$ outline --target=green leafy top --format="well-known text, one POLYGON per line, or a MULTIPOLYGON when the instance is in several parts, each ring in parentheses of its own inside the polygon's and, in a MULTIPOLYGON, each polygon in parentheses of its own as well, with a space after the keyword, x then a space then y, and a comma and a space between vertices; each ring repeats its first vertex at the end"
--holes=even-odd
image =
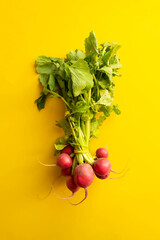
POLYGON ((93 78, 90 72, 87 62, 85 60, 79 59, 73 64, 69 67, 70 73, 71 71, 72 85, 73 93, 74 97, 76 97, 83 93, 83 92, 88 91, 93 87, 93 78))
POLYGON ((85 48, 86 54, 87 56, 92 54, 94 53, 98 53, 98 47, 96 37, 94 32, 92 31, 91 30, 89 37, 85 39, 85 48))
POLYGON ((44 108, 47 97, 60 97, 64 102, 66 107, 65 118, 56 124, 65 130, 65 138, 61 138, 61 142, 57 141, 56 146, 57 151, 68 143, 75 146, 81 145, 81 148, 89 144, 90 137, 97 137, 98 135, 99 127, 106 118, 109 117, 111 112, 113 111, 117 114, 121 114, 118 105, 113 105, 114 91, 115 84, 114 79, 115 76, 119 76, 118 71, 121 66, 119 58, 116 52, 121 47, 115 42, 111 43, 107 42, 102 44, 98 48, 95 32, 91 31, 88 38, 85 39, 85 54, 81 49, 71 50, 64 59, 44 56, 38 57, 36 61, 36 69, 39 74, 39 80, 42 87, 42 91, 39 98, 36 101, 38 109, 40 110, 44 108), (97 113, 101 113, 104 114, 97 119, 97 113))

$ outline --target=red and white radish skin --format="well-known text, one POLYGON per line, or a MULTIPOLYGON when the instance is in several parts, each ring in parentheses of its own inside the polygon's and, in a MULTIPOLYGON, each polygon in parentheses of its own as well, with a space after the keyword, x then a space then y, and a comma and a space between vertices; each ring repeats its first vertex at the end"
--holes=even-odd
POLYGON ((66 184, 69 190, 73 192, 71 193, 73 193, 77 192, 80 188, 80 187, 76 185, 74 180, 73 176, 69 176, 67 179, 66 184))
POLYGON ((103 148, 98 148, 96 152, 96 156, 99 158, 107 158, 108 157, 108 153, 107 149, 103 148))
POLYGON ((61 152, 61 153, 65 153, 69 155, 73 153, 74 153, 74 148, 70 145, 66 146, 61 152))
POLYGON ((74 168, 74 172, 73 177, 74 175, 74 180, 75 184, 79 187, 84 188, 85 192, 85 196, 84 199, 82 199, 79 203, 75 204, 72 203, 72 205, 78 205, 84 201, 87 197, 88 196, 88 192, 87 187, 90 186, 94 179, 94 174, 95 176, 93 169, 91 165, 86 163, 82 163, 84 164, 77 165, 75 169, 74 168))
POLYGON ((61 175, 64 176, 70 176, 71 174, 71 168, 67 168, 65 169, 61 169, 61 175))
POLYGON ((87 188, 93 181, 94 177, 94 173, 93 169, 91 165, 86 163, 85 163, 78 165, 74 170, 74 177, 75 183, 79 186, 83 188, 87 188))
MULTIPOLYGON (((44 166, 49 167, 53 167, 58 166, 62 168, 62 169, 66 169, 71 167, 72 166, 72 162, 73 162, 71 157, 67 154, 66 153, 62 153, 58 156, 57 160, 57 164, 47 164, 40 162, 39 163, 44 166)), ((65 172, 62 172, 62 176, 63 174, 65 172)))
POLYGON ((111 164, 109 160, 105 158, 100 158, 94 162, 93 167, 94 170, 96 175, 101 176, 109 176, 111 169, 111 164))
POLYGON ((72 159, 69 155, 65 153, 62 153, 58 156, 57 161, 57 165, 63 169, 64 169, 68 168, 72 166, 72 159))

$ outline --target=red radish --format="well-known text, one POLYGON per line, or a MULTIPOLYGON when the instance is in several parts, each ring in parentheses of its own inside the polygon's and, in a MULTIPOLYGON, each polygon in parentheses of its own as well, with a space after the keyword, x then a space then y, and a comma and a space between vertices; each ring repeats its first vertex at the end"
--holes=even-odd
POLYGON ((64 169, 68 168, 72 166, 72 159, 68 154, 64 153, 63 153, 59 155, 57 159, 57 165, 64 169))
POLYGON ((61 175, 63 176, 67 176, 71 175, 71 168, 67 168, 65 169, 61 169, 61 175))
MULTIPOLYGON (((69 199, 73 197, 76 191, 77 192, 78 191, 80 187, 76 185, 75 181, 74 180, 73 176, 69 176, 66 183, 67 187, 72 191, 72 195, 69 197, 64 199, 69 199)), ((85 197, 79 202, 75 204, 73 203, 70 204, 74 205, 78 205, 84 201, 87 197, 88 196, 88 192, 87 188, 83 189, 85 190, 85 197)))
POLYGON ((87 188, 93 181, 94 177, 94 173, 93 169, 90 164, 84 163, 83 164, 77 165, 75 169, 74 170, 74 177, 75 183, 79 186, 83 188, 87 188))
POLYGON ((69 190, 73 192, 71 193, 74 193, 78 191, 80 187, 77 186, 74 180, 73 176, 69 176, 66 182, 66 184, 69 190))
POLYGON ((57 164, 47 164, 40 162, 39 163, 45 166, 49 166, 47 167, 54 166, 58 166, 62 168, 62 169, 66 169, 71 167, 72 165, 72 159, 69 155, 65 153, 61 153, 58 157, 57 160, 57 164))
POLYGON ((96 152, 96 156, 99 158, 107 158, 108 157, 108 153, 107 149, 103 148, 98 148, 96 152))
POLYGON ((95 161, 93 167, 95 172, 98 176, 101 175, 99 176, 109 175, 111 170, 111 164, 109 160, 105 158, 99 158, 99 159, 95 161))
POLYGON ((93 181, 94 177, 94 173, 93 169, 90 164, 84 163, 83 164, 77 165, 75 169, 74 170, 74 181, 77 186, 84 188, 85 192, 85 196, 84 199, 82 199, 79 203, 75 204, 72 203, 72 205, 77 205, 81 203, 86 199, 88 195, 88 191, 87 188, 93 181))
POLYGON ((65 153, 69 155, 73 153, 74 153, 74 148, 70 145, 66 146, 61 152, 61 153, 65 153))

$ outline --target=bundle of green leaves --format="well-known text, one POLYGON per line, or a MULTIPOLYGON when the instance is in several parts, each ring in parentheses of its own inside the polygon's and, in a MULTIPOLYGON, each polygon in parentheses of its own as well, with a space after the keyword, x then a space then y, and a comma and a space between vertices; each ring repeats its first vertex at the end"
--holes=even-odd
POLYGON ((89 145, 91 137, 98 137, 99 129, 105 119, 110 116, 110 115, 113 110, 116 114, 120 114, 119 106, 113 104, 115 82, 114 81, 114 76, 119 76, 118 71, 121 66, 119 57, 116 53, 121 46, 114 42, 108 42, 101 44, 99 48, 98 46, 95 34, 92 30, 89 35, 89 37, 85 39, 85 53, 81 50, 77 49, 75 51, 71 50, 64 59, 44 56, 39 56, 36 61, 36 71, 40 74, 39 79, 43 89, 39 97, 36 101, 39 111, 45 107, 46 99, 49 97, 59 97, 65 104, 66 111, 63 119, 56 124, 64 130, 65 136, 61 137, 56 140, 55 149, 56 149, 55 154, 59 153, 65 146, 70 145, 80 153, 73 154, 74 160, 72 168, 76 167, 76 164, 85 162, 93 164, 94 160, 89 151, 89 145))

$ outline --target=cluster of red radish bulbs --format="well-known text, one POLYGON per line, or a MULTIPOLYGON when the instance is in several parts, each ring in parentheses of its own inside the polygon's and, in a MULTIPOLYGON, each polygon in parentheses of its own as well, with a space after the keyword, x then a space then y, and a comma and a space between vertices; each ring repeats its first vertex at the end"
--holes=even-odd
POLYGON ((71 173, 72 173, 72 165, 73 161, 70 155, 74 152, 74 148, 68 144, 61 152, 57 159, 57 164, 53 164, 49 165, 48 164, 44 164, 42 165, 49 166, 59 166, 61 169, 61 175, 63 176, 67 176, 66 185, 68 189, 72 192, 72 195, 66 198, 60 198, 63 199, 68 199, 74 196, 74 195, 80 188, 84 188, 85 192, 85 196, 83 200, 78 203, 72 205, 77 205, 84 201, 87 198, 88 192, 87 188, 92 184, 95 175, 100 179, 104 179, 109 178, 110 172, 112 172, 117 173, 111 169, 111 164, 109 160, 107 159, 108 157, 108 153, 107 149, 103 148, 98 148, 96 152, 96 157, 94 160, 93 166, 87 163, 80 164, 76 166, 73 172, 73 176, 71 173))

